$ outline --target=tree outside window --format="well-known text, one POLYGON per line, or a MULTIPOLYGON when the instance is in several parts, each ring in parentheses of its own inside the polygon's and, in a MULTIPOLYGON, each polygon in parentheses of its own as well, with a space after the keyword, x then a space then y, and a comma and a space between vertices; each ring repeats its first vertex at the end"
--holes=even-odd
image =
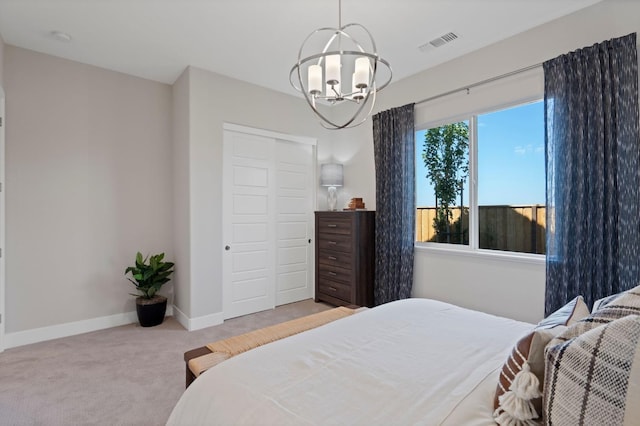
POLYGON ((467 122, 457 122, 426 130, 422 156, 427 172, 427 177, 434 189, 436 213, 433 223, 437 242, 468 244, 468 208, 464 208, 463 195, 463 189, 469 173, 469 158, 468 154, 469 142, 469 128, 467 122), (458 199, 458 217, 454 219, 453 212, 458 199))

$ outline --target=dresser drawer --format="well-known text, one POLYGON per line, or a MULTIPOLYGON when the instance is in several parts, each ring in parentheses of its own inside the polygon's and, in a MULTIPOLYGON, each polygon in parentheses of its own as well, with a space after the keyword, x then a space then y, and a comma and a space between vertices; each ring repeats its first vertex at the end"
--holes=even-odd
POLYGON ((335 266, 348 269, 352 268, 352 257, 351 253, 340 252, 333 250, 320 250, 318 256, 318 260, 319 264, 335 266))
POLYGON ((351 236, 346 235, 332 234, 324 234, 320 233, 318 236, 318 244, 320 250, 330 250, 347 253, 351 253, 352 247, 351 236))
POLYGON ((340 283, 324 279, 321 279, 318 284, 318 290, 322 293, 348 302, 351 301, 351 287, 347 285, 340 283))
POLYGON ((352 272, 351 270, 329 265, 323 264, 318 265, 318 270, 319 278, 322 279, 324 278, 329 280, 342 282, 350 286, 352 282, 352 272))
POLYGON ((332 234, 351 235, 352 230, 352 222, 350 218, 338 217, 333 217, 329 216, 327 217, 320 217, 318 223, 318 229, 317 231, 321 234, 327 233, 328 234, 332 234))

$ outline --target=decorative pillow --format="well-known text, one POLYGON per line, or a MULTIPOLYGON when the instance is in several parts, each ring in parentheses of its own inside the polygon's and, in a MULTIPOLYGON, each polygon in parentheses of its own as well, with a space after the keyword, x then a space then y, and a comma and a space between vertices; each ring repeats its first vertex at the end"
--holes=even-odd
POLYGON ((618 293, 596 300, 593 305, 592 312, 594 312, 607 305, 626 293, 633 292, 637 293, 640 292, 640 285, 630 290, 624 292, 618 293))
POLYGON ((591 424, 596 425, 637 425, 640 418, 640 408, 637 403, 640 399, 640 315, 628 315, 593 328, 571 340, 547 348, 544 394, 544 411, 546 424, 565 425, 591 424))
POLYGON ((619 297, 622 293, 617 293, 619 294, 615 294, 596 300, 593 305, 592 312, 594 312, 603 307, 610 302, 619 297))
POLYGON ((568 329, 549 343, 552 346, 565 342, 601 325, 629 315, 636 315, 640 314, 640 286, 619 294, 612 300, 608 301, 604 306, 600 305, 599 309, 595 311, 590 315, 574 324, 568 329))
POLYGON ((561 325, 571 326, 578 321, 590 315, 589 309, 582 296, 578 296, 562 307, 538 323, 536 329, 552 328, 561 325))
POLYGON ((517 342, 510 356, 505 363, 501 371, 494 400, 494 419, 500 424, 512 424, 514 418, 524 421, 539 418, 542 406, 541 401, 542 391, 541 386, 544 376, 544 350, 548 343, 555 337, 566 331, 568 326, 589 315, 589 311, 582 297, 578 296, 554 313, 540 322, 532 331, 517 342))

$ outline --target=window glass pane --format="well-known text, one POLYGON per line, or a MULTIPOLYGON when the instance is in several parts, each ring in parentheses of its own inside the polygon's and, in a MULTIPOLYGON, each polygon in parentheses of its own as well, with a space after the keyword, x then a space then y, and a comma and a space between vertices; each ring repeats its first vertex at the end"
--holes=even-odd
POLYGON ((478 116, 478 206, 479 248, 545 254, 545 176, 544 129, 543 102, 539 101, 504 110, 478 116))
POLYGON ((468 121, 462 121, 416 132, 416 201, 417 205, 416 224, 416 240, 420 242, 433 242, 469 245, 469 188, 468 184, 469 156, 469 134, 468 121))

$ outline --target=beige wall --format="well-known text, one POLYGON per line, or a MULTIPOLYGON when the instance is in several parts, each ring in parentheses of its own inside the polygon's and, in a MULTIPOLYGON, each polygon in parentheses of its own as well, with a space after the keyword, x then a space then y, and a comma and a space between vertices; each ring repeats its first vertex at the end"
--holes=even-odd
MULTIPOLYGON (((393 84, 380 94, 377 111, 418 101, 438 94, 547 60, 570 51, 608 39, 640 30, 640 3, 620 0, 608 0, 444 64, 393 84)), ((510 259, 474 257, 439 251, 417 251, 415 267, 414 297, 431 297, 490 312, 528 321, 536 321, 543 316, 544 284, 544 262, 533 263, 510 259)), ((348 166, 345 172, 346 192, 364 196, 369 205, 374 206, 375 180, 371 123, 358 128, 340 132, 334 146, 334 155, 344 160, 348 166)))
MULTIPOLYGON (((190 67, 188 71, 189 86, 189 195, 190 241, 181 241, 182 245, 189 243, 189 247, 176 247, 176 251, 188 252, 190 256, 190 292, 191 303, 189 308, 180 305, 180 310, 188 308, 192 319, 221 317, 222 305, 222 295, 221 264, 223 243, 222 236, 221 185, 223 126, 225 122, 290 134, 318 138, 318 158, 329 158, 331 139, 334 133, 323 129, 310 112, 304 100, 276 92, 196 68, 190 67)), ((183 171, 176 170, 177 177, 183 171)))
POLYGON ((173 280, 175 293, 174 304, 179 310, 176 314, 183 313, 186 317, 191 317, 190 261, 190 206, 189 153, 190 130, 189 103, 189 73, 185 70, 172 87, 173 111, 173 192, 174 196, 172 205, 173 211, 174 249, 176 266, 173 280))
POLYGON ((6 106, 6 329, 8 333, 135 311, 133 296, 128 296, 134 287, 123 276, 124 268, 131 264, 137 250, 145 253, 165 251, 169 259, 173 258, 172 237, 171 90, 170 86, 6 45, 4 55, 4 79, 8 102, 6 106))
POLYGON ((4 87, 4 54, 5 44, 1 36, 0 37, 0 87, 4 87))

